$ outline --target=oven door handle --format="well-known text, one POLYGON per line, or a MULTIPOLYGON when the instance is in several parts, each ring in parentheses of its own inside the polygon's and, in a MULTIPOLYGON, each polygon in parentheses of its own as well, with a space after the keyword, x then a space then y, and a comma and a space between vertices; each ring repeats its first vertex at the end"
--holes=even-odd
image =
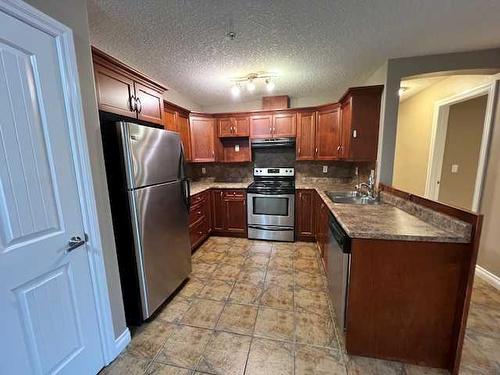
POLYGON ((252 197, 271 198, 284 198, 293 199, 295 198, 295 194, 277 194, 269 193, 271 194, 255 193, 247 193, 247 199, 254 198, 252 197))

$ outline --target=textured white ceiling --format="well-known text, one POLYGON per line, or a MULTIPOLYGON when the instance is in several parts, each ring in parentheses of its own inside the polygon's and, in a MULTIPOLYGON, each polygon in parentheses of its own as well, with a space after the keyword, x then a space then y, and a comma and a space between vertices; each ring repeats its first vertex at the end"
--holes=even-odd
MULTIPOLYGON (((384 0, 374 1, 348 0, 278 1, 184 0, 135 0, 88 0, 89 16, 92 44, 144 72, 203 106, 222 104, 231 100, 229 77, 261 70, 274 70, 279 72, 275 93, 299 97, 325 96, 330 92, 338 92, 353 84, 360 82, 388 58, 496 47, 500 46, 500 0, 384 0), (230 21, 237 36, 233 42, 225 37, 230 21)), ((244 93, 239 101, 251 101, 267 94, 260 85, 254 94, 244 93)))

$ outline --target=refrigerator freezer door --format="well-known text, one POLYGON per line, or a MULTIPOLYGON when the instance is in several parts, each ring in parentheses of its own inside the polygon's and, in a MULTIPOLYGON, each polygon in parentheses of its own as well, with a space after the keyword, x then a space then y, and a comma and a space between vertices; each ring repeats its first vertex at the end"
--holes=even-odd
POLYGON ((131 123, 122 122, 117 124, 121 133, 125 156, 127 160, 127 178, 128 188, 132 189, 167 182, 179 180, 181 176, 182 161, 181 152, 181 143, 179 135, 174 132, 164 130, 131 123))
POLYGON ((191 260, 190 243, 188 229, 188 211, 183 195, 183 186, 181 182, 173 182, 134 190, 129 192, 135 223, 136 255, 141 291, 143 318, 147 319, 188 276, 191 271, 191 260))

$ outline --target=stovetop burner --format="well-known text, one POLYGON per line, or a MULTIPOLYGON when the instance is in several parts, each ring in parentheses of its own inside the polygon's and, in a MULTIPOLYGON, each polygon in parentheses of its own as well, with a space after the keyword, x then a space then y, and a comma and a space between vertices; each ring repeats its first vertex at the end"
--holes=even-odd
POLYGON ((295 194, 295 187, 294 168, 254 168, 254 182, 248 187, 247 191, 251 193, 272 194, 295 194))

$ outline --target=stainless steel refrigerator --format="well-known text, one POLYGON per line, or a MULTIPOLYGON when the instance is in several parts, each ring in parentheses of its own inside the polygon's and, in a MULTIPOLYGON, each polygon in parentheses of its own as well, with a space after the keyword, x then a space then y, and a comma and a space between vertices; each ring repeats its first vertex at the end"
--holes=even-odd
POLYGON ((178 288, 191 272, 191 257, 188 227, 188 216, 190 201, 189 183, 184 174, 184 159, 181 141, 177 133, 128 122, 118 122, 110 124, 101 124, 107 175, 122 290, 128 324, 136 325, 149 318, 168 297, 178 288))

